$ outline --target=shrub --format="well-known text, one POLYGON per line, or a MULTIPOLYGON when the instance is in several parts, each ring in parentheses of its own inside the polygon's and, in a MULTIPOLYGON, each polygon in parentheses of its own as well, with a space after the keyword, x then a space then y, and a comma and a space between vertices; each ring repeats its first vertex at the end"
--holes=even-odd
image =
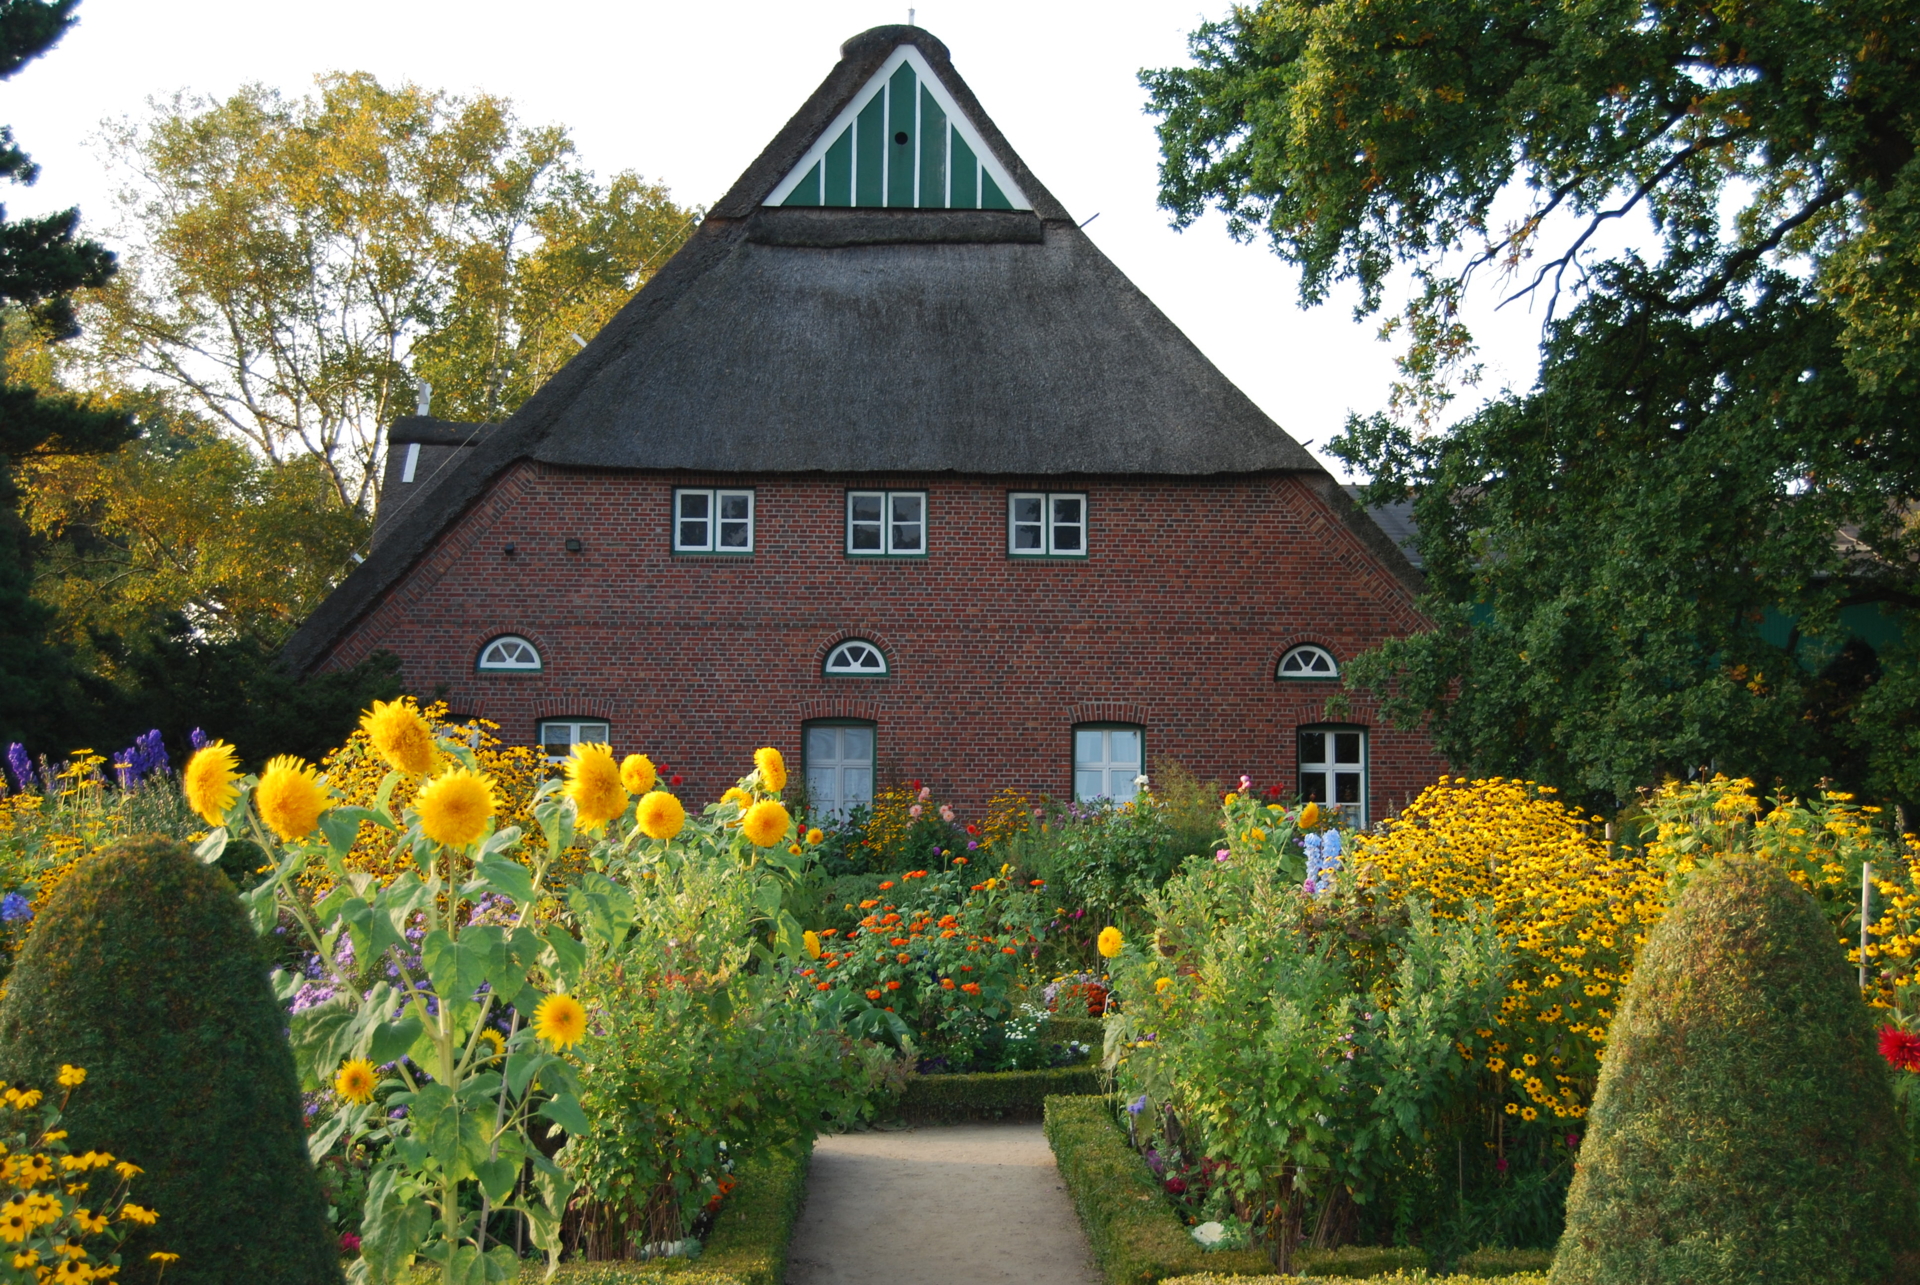
POLYGON ((1040 1070, 974 1074, 949 1074, 913 1077, 899 1105, 900 1115, 913 1121, 948 1121, 1008 1119, 1041 1120, 1045 1100, 1054 1095, 1090 1095, 1098 1091, 1100 1075, 1096 1067, 1084 1066, 1040 1070))
POLYGON ((1359 1278, 1313 1274, 1306 1276, 1231 1276, 1209 1273, 1167 1278, 1160 1285, 1547 1285, 1547 1277, 1542 1273, 1526 1272, 1490 1277, 1467 1274, 1430 1276, 1423 1272, 1395 1272, 1359 1278))
POLYGON ((173 841, 126 840, 84 860, 56 890, 24 948, 0 1010, 0 1068, 7 1077, 51 1084, 63 1062, 88 1068, 88 1092, 76 1098, 65 1122, 75 1146, 124 1153, 147 1169, 141 1190, 162 1220, 129 1238, 124 1281, 152 1280, 148 1252, 161 1249, 181 1254, 167 1278, 175 1283, 338 1282, 341 1270, 302 1128, 300 1100, 282 1012, 269 989, 262 950, 228 880, 173 841))
POLYGON ((1911 1281, 1918 1268, 1914 1197, 1885 1070, 1879 1065, 1865 1005, 1814 901, 1770 861, 1727 855, 1697 874, 1645 946, 1609 1049, 1552 1274, 1555 1285, 1714 1285, 1762 1279, 1779 1283, 1911 1281))

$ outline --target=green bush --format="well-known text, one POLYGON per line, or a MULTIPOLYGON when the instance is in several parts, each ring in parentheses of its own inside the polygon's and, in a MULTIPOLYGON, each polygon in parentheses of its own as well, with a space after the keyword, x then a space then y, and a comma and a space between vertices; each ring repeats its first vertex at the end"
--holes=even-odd
POLYGON ((75 1150, 103 1149, 143 1167, 139 1200, 159 1211, 160 1222, 129 1237, 123 1280, 132 1284, 154 1279, 149 1252, 165 1249, 181 1256, 167 1273, 169 1285, 339 1282, 342 1274, 313 1165, 308 1158, 293 1060, 285 1034, 286 1016, 268 988, 263 950, 228 880, 175 842, 151 838, 124 841, 83 860, 50 898, 20 956, 0 1012, 0 1073, 49 1085, 63 1062, 88 1070, 86 1092, 76 1095, 67 1123, 75 1150))
POLYGON ((1566 1227, 1551 1273, 1556 1285, 1715 1285, 1764 1280, 1776 1285, 1912 1281, 1918 1269, 1914 1195, 1888 1081, 1854 977, 1812 899, 1770 861, 1729 855, 1696 874, 1644 947, 1614 1028, 1569 1200, 1566 1227))
POLYGON ((1428 1256, 1424 1250, 1416 1247, 1380 1247, 1346 1246, 1334 1249, 1298 1249, 1294 1255, 1294 1265, 1303 1276, 1363 1279, 1395 1273, 1424 1271, 1429 1267, 1428 1256))
POLYGON ((1461 1256, 1455 1266, 1458 1273, 1475 1278, 1495 1278, 1524 1273, 1547 1273, 1550 1269, 1554 1258, 1551 1250, 1527 1249, 1483 1248, 1461 1256))
POLYGON ((1547 1285, 1547 1276, 1537 1272, 1524 1272, 1490 1278, 1465 1275, 1430 1276, 1422 1272, 1396 1272, 1361 1278, 1314 1275, 1306 1276, 1242 1276, 1205 1273, 1166 1279, 1161 1285, 1490 1285, 1547 1285))
POLYGON ((1073 1095, 1098 1093, 1100 1072, 1094 1066, 1077 1066, 1044 1070, 916 1076, 909 1080, 898 1108, 901 1117, 918 1122, 1008 1119, 1041 1120, 1046 1099, 1054 1095, 1073 1095))
POLYGON ((1210 1270, 1225 1276, 1272 1271, 1267 1255, 1257 1250, 1203 1250, 1167 1202, 1138 1154, 1131 1149, 1111 1117, 1106 1098, 1094 1096, 1049 1096, 1045 1101, 1045 1131, 1064 1182, 1080 1218, 1100 1270, 1109 1285, 1137 1285, 1210 1270))

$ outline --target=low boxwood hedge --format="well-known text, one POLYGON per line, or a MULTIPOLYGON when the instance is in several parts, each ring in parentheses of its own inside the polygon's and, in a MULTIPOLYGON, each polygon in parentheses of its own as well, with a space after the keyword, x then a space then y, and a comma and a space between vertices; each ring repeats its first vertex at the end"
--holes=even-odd
POLYGON ((1044 1103, 1045 1131, 1067 1189, 1078 1212, 1100 1270, 1110 1285, 1146 1285, 1169 1278, 1211 1271, 1220 1276, 1272 1272, 1266 1253, 1255 1250, 1204 1250, 1166 1200, 1137 1153, 1131 1149, 1112 1118, 1104 1096, 1049 1096, 1044 1103))
MULTIPOLYGON (((552 1280, 560 1285, 651 1285, 667 1276, 673 1285, 782 1285, 792 1233, 804 1199, 810 1155, 807 1149, 762 1154, 741 1163, 737 1172, 738 1183, 719 1212, 698 1259, 660 1259, 643 1262, 571 1262, 562 1264, 552 1280)), ((523 1267, 521 1285, 545 1280, 545 1262, 536 1260, 523 1267)))
POLYGON ((1546 1285, 1547 1277, 1544 1273, 1529 1272, 1490 1278, 1461 1275, 1430 1276, 1422 1272, 1409 1273, 1397 1271, 1391 1274, 1361 1278, 1313 1275, 1301 1276, 1254 1276, 1232 1275, 1209 1272, 1166 1279, 1161 1285, 1488 1285, 1492 1281, 1502 1285, 1546 1285))
POLYGON ((1483 1248, 1461 1256, 1456 1265, 1456 1272, 1481 1279, 1528 1273, 1546 1274, 1552 1266, 1554 1253, 1551 1249, 1511 1249, 1483 1248))
POLYGON ((1331 1250, 1297 1249, 1294 1255, 1294 1266, 1301 1276, 1360 1279, 1426 1271, 1430 1265, 1425 1250, 1409 1247, 1375 1247, 1345 1246, 1331 1250))
POLYGON ((1080 1095, 1098 1093, 1099 1069, 1091 1064, 1043 1070, 913 1076, 898 1106, 901 1117, 916 1122, 933 1122, 1004 1119, 1041 1120, 1045 1099, 1055 1095, 1080 1095))

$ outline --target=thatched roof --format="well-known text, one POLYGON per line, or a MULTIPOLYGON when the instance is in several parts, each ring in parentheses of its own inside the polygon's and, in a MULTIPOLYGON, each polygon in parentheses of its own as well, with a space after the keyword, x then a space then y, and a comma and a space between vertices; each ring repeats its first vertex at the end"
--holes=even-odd
MULTIPOLYGON (((289 643, 287 658, 299 668, 313 664, 506 467, 523 458, 561 466, 718 472, 867 471, 1031 475, 1198 475, 1278 470, 1325 474, 1313 457, 1250 401, 1098 249, 1007 144, 952 66, 945 46, 922 29, 895 25, 867 31, 844 44, 842 61, 708 215, 697 233, 590 343, 512 417, 475 446, 384 532, 380 545, 289 643), (1027 211, 769 207, 767 198, 901 44, 911 44, 1032 209, 1027 211)), ((1384 550, 1394 547, 1359 517, 1384 550)))

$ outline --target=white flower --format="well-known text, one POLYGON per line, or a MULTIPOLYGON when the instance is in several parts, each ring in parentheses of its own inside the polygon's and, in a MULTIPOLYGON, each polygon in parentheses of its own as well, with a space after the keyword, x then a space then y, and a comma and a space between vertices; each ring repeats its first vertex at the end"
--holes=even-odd
POLYGON ((1136 787, 1140 789, 1146 789, 1149 784, 1149 777, 1145 774, 1140 774, 1133 780, 1136 787))

